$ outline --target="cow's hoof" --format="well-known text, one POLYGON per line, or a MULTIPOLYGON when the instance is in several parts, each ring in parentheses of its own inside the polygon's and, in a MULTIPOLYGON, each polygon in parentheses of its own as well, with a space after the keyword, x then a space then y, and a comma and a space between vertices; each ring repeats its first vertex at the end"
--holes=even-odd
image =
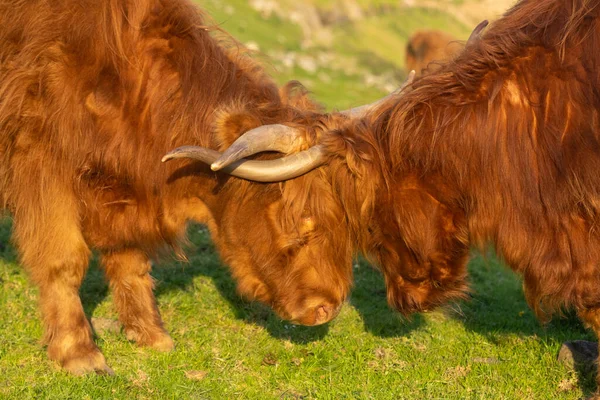
POLYGON ((167 332, 157 332, 153 334, 149 334, 148 332, 141 334, 134 330, 126 329, 125 331, 127 340, 136 342, 139 346, 149 347, 156 350, 164 352, 168 352, 173 351, 175 347, 174 342, 167 332))
POLYGON ((85 354, 71 357, 63 361, 62 364, 63 368, 68 372, 73 374, 79 376, 94 372, 99 374, 114 375, 114 371, 108 366, 102 353, 98 350, 85 354))
POLYGON ((152 343, 148 345, 150 347, 156 350, 163 352, 169 352, 174 350, 175 349, 175 345, 173 340, 172 339, 168 334, 165 334, 161 336, 163 337, 158 338, 152 343))

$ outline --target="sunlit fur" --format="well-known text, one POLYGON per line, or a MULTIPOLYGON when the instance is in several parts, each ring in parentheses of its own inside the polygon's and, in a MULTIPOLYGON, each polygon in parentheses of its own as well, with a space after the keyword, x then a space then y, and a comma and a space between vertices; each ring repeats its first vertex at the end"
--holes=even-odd
POLYGON ((205 21, 205 16, 184 0, 14 0, 0 3, 0 192, 2 201, 14 218, 14 238, 23 263, 39 290, 48 354, 71 372, 110 371, 95 344, 78 293, 92 249, 98 250, 126 336, 140 344, 170 351, 174 344, 164 329, 153 295, 149 260, 172 247, 180 256, 188 219, 207 224, 222 258, 230 266, 242 296, 270 304, 281 316, 306 325, 322 323, 335 317, 351 286, 352 241, 341 201, 333 194, 329 176, 319 169, 293 181, 277 184, 257 184, 214 173, 204 164, 181 159, 162 165, 161 156, 179 145, 201 145, 223 150, 244 131, 262 124, 285 122, 293 126, 302 126, 313 139, 321 128, 318 109, 299 84, 292 83, 279 90, 239 45, 205 21))
POLYGON ((377 260, 386 276, 389 302, 404 312, 430 308, 446 298, 458 296, 465 290, 465 264, 469 246, 475 246, 483 250, 491 244, 509 266, 523 276, 527 301, 543 321, 564 307, 572 307, 600 334, 600 124, 600 0, 526 0, 518 3, 460 55, 437 72, 419 79, 399 98, 391 99, 368 118, 345 129, 343 134, 376 143, 388 169, 388 177, 381 180, 381 192, 375 205, 374 241, 365 248, 377 260))
POLYGON ((425 30, 415 32, 409 39, 406 48, 406 58, 405 62, 406 70, 415 70, 417 74, 424 74, 433 72, 439 69, 444 61, 448 61, 463 49, 464 45, 451 35, 445 32, 437 30, 425 30))

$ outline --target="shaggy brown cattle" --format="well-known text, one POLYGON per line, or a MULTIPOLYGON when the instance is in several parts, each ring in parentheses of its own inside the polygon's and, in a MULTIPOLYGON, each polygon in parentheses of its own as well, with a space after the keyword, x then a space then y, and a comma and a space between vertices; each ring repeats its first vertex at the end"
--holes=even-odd
MULTIPOLYGON (((443 64, 451 60, 463 50, 466 45, 462 42, 458 41, 450 35, 444 32, 436 30, 429 30, 427 31, 418 31, 411 36, 407 45, 406 52, 406 69, 410 71, 414 70, 418 75, 422 75, 436 71, 443 67, 443 64)), ((488 20, 483 20, 472 32, 467 43, 471 42, 476 39, 481 31, 488 25, 488 20)))
POLYGON ((415 70, 419 75, 433 72, 437 70, 441 67, 441 63, 451 59, 462 50, 464 46, 455 38, 449 34, 438 30, 427 30, 416 32, 410 37, 406 47, 406 70, 415 70))
MULTIPOLYGON (((97 0, 29 1, 13 0, 0 4, 0 192, 3 204, 14 216, 14 238, 23 263, 39 290, 49 356, 72 372, 111 371, 94 342, 78 293, 92 249, 98 250, 127 338, 163 351, 172 349, 173 342, 163 327, 153 294, 149 260, 170 247, 179 252, 188 219, 207 224, 222 258, 231 268, 241 295, 270 304, 281 317, 307 325, 322 324, 336 315, 351 286, 352 242, 341 204, 319 170, 281 184, 255 183, 212 172, 203 163, 187 160, 161 164, 161 156, 178 145, 201 145, 216 149, 226 148, 240 133, 263 124, 285 123, 304 127, 309 135, 319 129, 318 109, 298 84, 289 84, 280 91, 253 61, 233 42, 205 24, 203 15, 185 0, 97 0)), ((264 164, 243 166, 231 174, 256 180, 279 181, 304 173, 294 168, 294 156, 282 162, 285 171, 264 170, 264 164)))
MULTIPOLYGON (((382 268, 386 279, 389 303, 404 313, 429 309, 447 300, 463 296, 467 287, 465 262, 471 245, 483 249, 491 243, 511 268, 523 276, 527 301, 542 321, 563 307, 574 308, 582 320, 600 336, 600 52, 600 0, 522 0, 439 72, 420 78, 401 96, 387 99, 361 121, 321 136, 317 143, 323 163, 329 162, 332 168, 343 168, 341 162, 372 179, 378 189, 372 213, 362 225, 361 245, 382 268)), ((343 195, 347 183, 334 184, 343 195)))
MULTIPOLYGON (((391 202, 381 210, 393 210, 396 219, 386 231, 381 243, 402 243, 396 254, 409 253, 396 284, 402 295, 397 307, 409 311, 427 308, 433 294, 463 287, 464 263, 452 261, 462 258, 471 244, 483 248, 490 242, 512 268, 523 275, 528 301, 539 317, 547 317, 562 306, 575 307, 583 319, 599 331, 595 316, 600 305, 600 234, 596 228, 600 215, 600 176, 596 173, 600 162, 600 138, 598 116, 600 108, 600 77, 596 67, 600 60, 597 47, 600 42, 600 0, 523 0, 517 4, 452 62, 436 73, 418 79, 402 97, 385 103, 371 115, 362 133, 375 137, 388 156, 391 202)), ((380 252, 381 265, 389 265, 388 256, 380 252)))

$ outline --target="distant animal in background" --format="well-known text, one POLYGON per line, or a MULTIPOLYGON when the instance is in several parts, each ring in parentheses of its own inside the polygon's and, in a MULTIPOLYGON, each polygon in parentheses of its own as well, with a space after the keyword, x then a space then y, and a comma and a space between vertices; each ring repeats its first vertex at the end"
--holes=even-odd
MULTIPOLYGON (((451 35, 442 31, 436 30, 425 30, 415 32, 410 38, 406 50, 406 67, 407 71, 414 70, 417 75, 424 75, 439 70, 444 62, 453 58, 464 49, 465 44, 451 35)), ((484 20, 475 27, 466 43, 469 44, 475 40, 489 23, 487 20, 484 20)))
POLYGON ((463 49, 464 45, 451 35, 447 33, 437 30, 416 31, 410 38, 406 50, 406 70, 416 70, 417 75, 422 75, 433 72, 441 68, 439 61, 444 61, 452 58, 463 49))

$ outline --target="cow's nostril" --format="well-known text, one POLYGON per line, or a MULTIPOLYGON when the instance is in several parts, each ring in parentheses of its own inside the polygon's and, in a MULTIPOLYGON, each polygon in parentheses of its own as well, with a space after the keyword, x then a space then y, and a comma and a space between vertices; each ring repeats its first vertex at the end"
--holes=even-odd
MULTIPOLYGON (((325 303, 321 303, 315 306, 303 307, 298 309, 291 313, 289 320, 294 323, 307 326, 311 326, 320 325, 328 322, 336 317, 342 307, 342 303, 334 305, 327 302, 325 303)), ((286 318, 284 313, 278 312, 282 318, 286 318)))
POLYGON ((337 305, 329 304, 322 304, 318 306, 314 309, 314 325, 319 325, 328 322, 333 319, 337 316, 343 304, 341 303, 337 305))
POLYGON ((331 307, 329 306, 322 305, 318 307, 317 307, 315 311, 315 325, 318 325, 327 322, 331 318, 329 318, 331 311, 331 307))

